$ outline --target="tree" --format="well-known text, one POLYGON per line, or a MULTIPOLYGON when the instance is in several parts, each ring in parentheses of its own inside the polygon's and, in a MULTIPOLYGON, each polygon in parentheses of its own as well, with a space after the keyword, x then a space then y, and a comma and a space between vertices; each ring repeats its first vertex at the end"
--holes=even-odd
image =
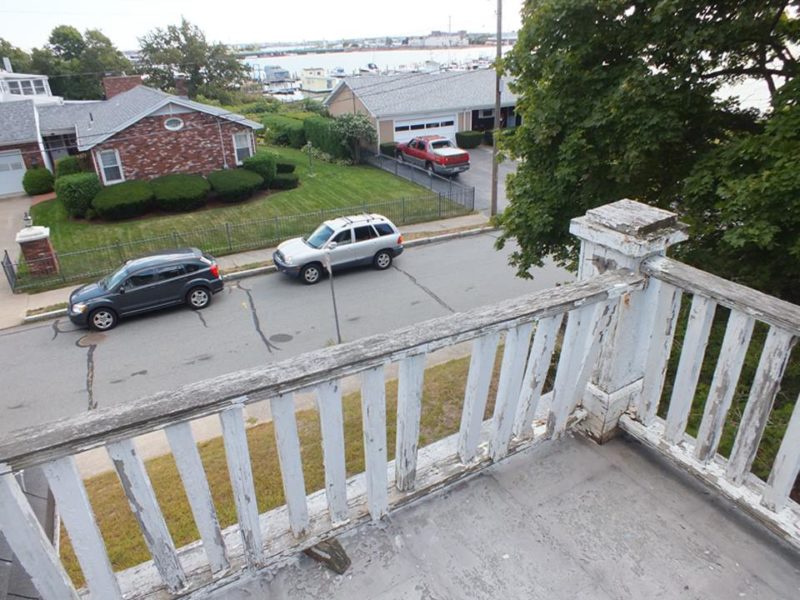
POLYGON ((800 35, 797 0, 658 0, 542 0, 525 4, 518 42, 503 63, 514 79, 522 125, 501 140, 503 151, 521 160, 517 172, 508 182, 509 206, 499 219, 502 229, 500 245, 513 238, 520 244, 511 259, 521 277, 550 254, 564 265, 575 262, 578 246, 568 232, 569 220, 598 205, 628 197, 676 211, 691 225, 691 241, 676 248, 682 259, 796 301, 800 293, 800 178, 795 167, 800 143, 796 50, 800 35), (720 95, 723 86, 745 82, 762 86, 771 108, 764 112, 743 108, 739 100, 720 95))
POLYGON ((362 114, 357 114, 345 113, 335 118, 333 130, 340 139, 342 144, 350 150, 352 159, 355 163, 360 162, 360 147, 362 143, 374 143, 377 138, 374 125, 366 115, 362 114))
POLYGON ((13 45, 5 39, 0 38, 0 68, 2 68, 2 58, 6 56, 10 60, 13 70, 20 73, 30 73, 31 65, 31 58, 29 54, 23 50, 13 45))
POLYGON ((61 25, 54 28, 48 40, 49 44, 41 48, 34 48, 31 55, 31 72, 48 76, 51 89, 54 95, 62 96, 69 100, 86 100, 103 98, 102 78, 106 75, 114 75, 133 71, 132 65, 113 44, 110 39, 98 30, 86 30, 83 35, 75 27, 61 25))
POLYGON ((174 77, 178 72, 188 77, 188 94, 192 99, 199 94, 214 99, 224 92, 237 89, 247 72, 246 68, 223 43, 210 44, 201 30, 183 18, 179 26, 170 25, 165 29, 158 28, 139 39, 141 50, 140 54, 142 70, 149 76, 150 84, 165 90, 174 90, 174 77))

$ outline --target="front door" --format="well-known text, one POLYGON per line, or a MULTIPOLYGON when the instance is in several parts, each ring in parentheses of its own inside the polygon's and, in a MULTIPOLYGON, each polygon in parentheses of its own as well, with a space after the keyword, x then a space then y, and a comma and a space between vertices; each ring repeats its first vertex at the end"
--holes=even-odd
POLYGON ((130 314, 145 311, 159 303, 158 291, 158 284, 156 280, 156 268, 147 268, 131 274, 121 286, 115 299, 115 304, 121 315, 130 314))
POLYGON ((345 265, 353 260, 352 255, 353 244, 352 243, 352 228, 348 227, 335 235, 330 241, 336 243, 335 248, 328 250, 331 260, 332 267, 337 267, 345 265))

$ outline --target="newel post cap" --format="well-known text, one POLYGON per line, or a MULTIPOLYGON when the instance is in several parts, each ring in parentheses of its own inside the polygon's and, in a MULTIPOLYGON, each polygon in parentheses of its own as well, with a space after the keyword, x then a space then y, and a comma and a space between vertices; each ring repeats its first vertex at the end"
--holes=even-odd
POLYGON ((570 232, 584 242, 590 242, 616 251, 628 256, 637 258, 657 254, 663 254, 668 247, 688 239, 686 224, 679 222, 677 214, 628 199, 624 199, 589 210, 584 216, 572 219, 570 223, 570 232))
POLYGON ((15 239, 18 244, 36 241, 49 238, 50 234, 50 228, 43 226, 32 226, 30 227, 26 227, 18 232, 15 239))

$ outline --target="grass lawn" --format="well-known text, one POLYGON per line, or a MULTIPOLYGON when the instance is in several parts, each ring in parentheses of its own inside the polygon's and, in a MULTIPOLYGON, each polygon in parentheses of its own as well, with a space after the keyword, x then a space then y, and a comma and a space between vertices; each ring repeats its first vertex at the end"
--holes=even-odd
POLYGON ((60 252, 68 252, 128 242, 196 229, 222 226, 226 223, 247 223, 277 216, 356 206, 363 204, 427 195, 426 189, 376 168, 365 166, 343 167, 317 161, 313 162, 313 172, 309 172, 308 157, 299 150, 281 147, 270 147, 271 151, 277 153, 282 161, 295 163, 302 184, 296 189, 263 194, 241 204, 220 206, 178 215, 160 214, 116 223, 93 222, 68 218, 62 205, 56 200, 44 202, 31 208, 35 224, 50 227, 52 244, 60 252))
MULTIPOLYGON (((119 570, 150 560, 150 555, 115 473, 110 472, 88 479, 85 484, 114 569, 119 570)), ((469 356, 426 369, 421 416, 419 447, 424 446, 458 431, 469 364, 469 356)), ((175 545, 179 547, 200 538, 172 455, 167 455, 146 461, 146 466, 175 545)), ((247 433, 259 512, 285 504, 272 421, 249 428, 247 433)), ((222 438, 216 438, 199 444, 201 456, 221 525, 225 527, 237 522, 222 438)), ((296 412, 307 494, 324 488, 324 474, 318 413, 315 409, 296 412)), ((360 393, 356 392, 343 397, 346 466, 348 476, 365 471, 360 393)), ((397 380, 386 383, 388 459, 393 459, 395 451, 397 380)), ((62 560, 76 585, 83 585, 83 577, 66 532, 62 527, 62 560)), ((489 417, 493 409, 500 363, 503 347, 498 348, 494 374, 484 419, 489 417)))

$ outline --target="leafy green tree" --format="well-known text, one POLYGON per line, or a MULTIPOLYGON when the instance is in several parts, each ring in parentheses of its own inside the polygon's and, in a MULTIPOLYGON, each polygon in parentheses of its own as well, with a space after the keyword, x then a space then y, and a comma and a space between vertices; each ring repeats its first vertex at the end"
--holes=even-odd
POLYGON ((188 95, 194 99, 198 94, 211 98, 218 98, 223 102, 228 99, 232 90, 236 90, 245 76, 247 69, 223 43, 209 43, 201 29, 182 18, 180 26, 169 25, 166 29, 157 28, 140 39, 141 69, 148 75, 150 84, 165 90, 174 90, 174 75, 180 72, 188 77, 188 95))
POLYGON ((357 114, 345 113, 335 118, 333 128, 334 132, 340 139, 342 144, 350 150, 352 159, 355 163, 360 161, 360 150, 362 143, 366 143, 370 144, 375 142, 377 138, 374 125, 366 115, 362 114, 357 114))
POLYGON ((521 276, 550 254, 563 264, 574 263, 578 247, 568 232, 569 220, 596 206, 627 197, 677 211, 692 226, 692 240, 676 248, 682 259, 796 301, 800 298, 800 180, 796 166, 800 140, 796 51, 800 35, 800 2, 780 0, 529 0, 522 9, 523 23, 517 43, 503 63, 514 79, 522 125, 501 140, 503 151, 521 160, 516 174, 508 180, 509 206, 499 220, 503 230, 500 245, 513 238, 520 243, 511 260, 521 276), (723 87, 745 82, 762 87, 771 107, 763 112, 744 108, 738 99, 725 96, 723 87))
MULTIPOLYGON (((0 61, 4 57, 9 58, 14 71, 21 73, 30 73, 31 65, 31 58, 29 54, 23 50, 13 45, 5 39, 0 38, 0 61)), ((0 68, 3 64, 0 62, 0 68)))
POLYGON ((60 59, 67 61, 80 58, 86 46, 84 39, 80 32, 74 26, 60 25, 53 29, 48 39, 50 48, 53 54, 60 59))

